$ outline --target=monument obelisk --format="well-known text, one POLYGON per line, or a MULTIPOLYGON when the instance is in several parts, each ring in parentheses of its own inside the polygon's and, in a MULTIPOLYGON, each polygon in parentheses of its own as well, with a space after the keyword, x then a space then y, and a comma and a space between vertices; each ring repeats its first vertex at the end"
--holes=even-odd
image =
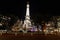
POLYGON ((30 16, 29 6, 29 2, 27 2, 27 4, 26 8, 27 6, 26 10, 26 14, 23 26, 23 28, 28 29, 31 27, 31 23, 30 16))

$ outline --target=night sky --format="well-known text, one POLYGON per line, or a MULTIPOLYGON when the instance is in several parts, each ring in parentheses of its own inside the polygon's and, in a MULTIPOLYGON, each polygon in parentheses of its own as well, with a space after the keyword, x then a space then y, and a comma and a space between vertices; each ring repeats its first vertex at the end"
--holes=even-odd
MULTIPOLYGON (((55 1, 49 0, 50 1, 46 0, 39 0, 41 1, 37 0, 29 0, 30 4, 30 11, 31 19, 36 22, 40 22, 41 20, 45 20, 48 19, 53 16, 57 16, 60 15, 59 12, 60 14, 60 7, 59 3, 60 5, 59 1, 57 1, 53 0, 55 1), (38 21, 39 19, 40 21, 38 21)), ((24 19, 26 11, 26 4, 27 0, 0 0, 0 14, 9 15, 11 14, 14 15, 18 16, 20 19, 24 19)))

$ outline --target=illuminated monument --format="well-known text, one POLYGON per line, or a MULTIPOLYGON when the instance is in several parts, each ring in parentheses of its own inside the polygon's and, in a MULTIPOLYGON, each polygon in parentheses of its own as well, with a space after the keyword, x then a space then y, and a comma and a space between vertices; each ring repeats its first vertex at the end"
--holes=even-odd
POLYGON ((20 20, 17 20, 16 24, 13 26, 12 31, 20 31, 21 27, 22 27, 23 31, 23 32, 27 32, 27 30, 28 30, 33 27, 31 27, 30 15, 29 12, 30 14, 29 9, 29 2, 27 2, 26 14, 24 22, 22 26, 21 26, 21 24, 20 20))
POLYGON ((27 31, 27 29, 31 28, 31 22, 30 17, 29 6, 29 2, 27 2, 26 14, 23 26, 23 29, 24 27, 27 31))

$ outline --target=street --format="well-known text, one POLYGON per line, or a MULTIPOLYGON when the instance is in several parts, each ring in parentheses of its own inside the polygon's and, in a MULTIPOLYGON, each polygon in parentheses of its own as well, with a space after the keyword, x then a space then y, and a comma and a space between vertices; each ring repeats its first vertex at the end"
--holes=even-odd
POLYGON ((60 35, 48 34, 47 35, 41 34, 37 34, 27 33, 25 34, 21 33, 17 34, 11 33, 5 33, 1 35, 0 36, 0 40, 60 40, 60 35))

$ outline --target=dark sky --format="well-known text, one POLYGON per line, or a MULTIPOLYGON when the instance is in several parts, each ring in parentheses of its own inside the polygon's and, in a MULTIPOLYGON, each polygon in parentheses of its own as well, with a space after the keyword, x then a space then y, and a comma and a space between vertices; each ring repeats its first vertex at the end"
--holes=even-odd
MULTIPOLYGON (((30 4, 30 9, 31 19, 34 19, 32 20, 39 22, 37 21, 43 19, 44 20, 48 18, 49 20, 49 17, 54 16, 58 16, 60 12, 60 7, 59 3, 60 5, 59 1, 56 1, 54 0, 55 1, 49 0, 50 1, 46 0, 39 0, 41 1, 37 0, 29 0, 30 4), (48 16, 48 17, 47 18, 47 16, 48 16)), ((18 16, 22 19, 24 19, 26 11, 26 4, 27 0, 0 0, 0 14, 8 15, 12 14, 18 16)))

